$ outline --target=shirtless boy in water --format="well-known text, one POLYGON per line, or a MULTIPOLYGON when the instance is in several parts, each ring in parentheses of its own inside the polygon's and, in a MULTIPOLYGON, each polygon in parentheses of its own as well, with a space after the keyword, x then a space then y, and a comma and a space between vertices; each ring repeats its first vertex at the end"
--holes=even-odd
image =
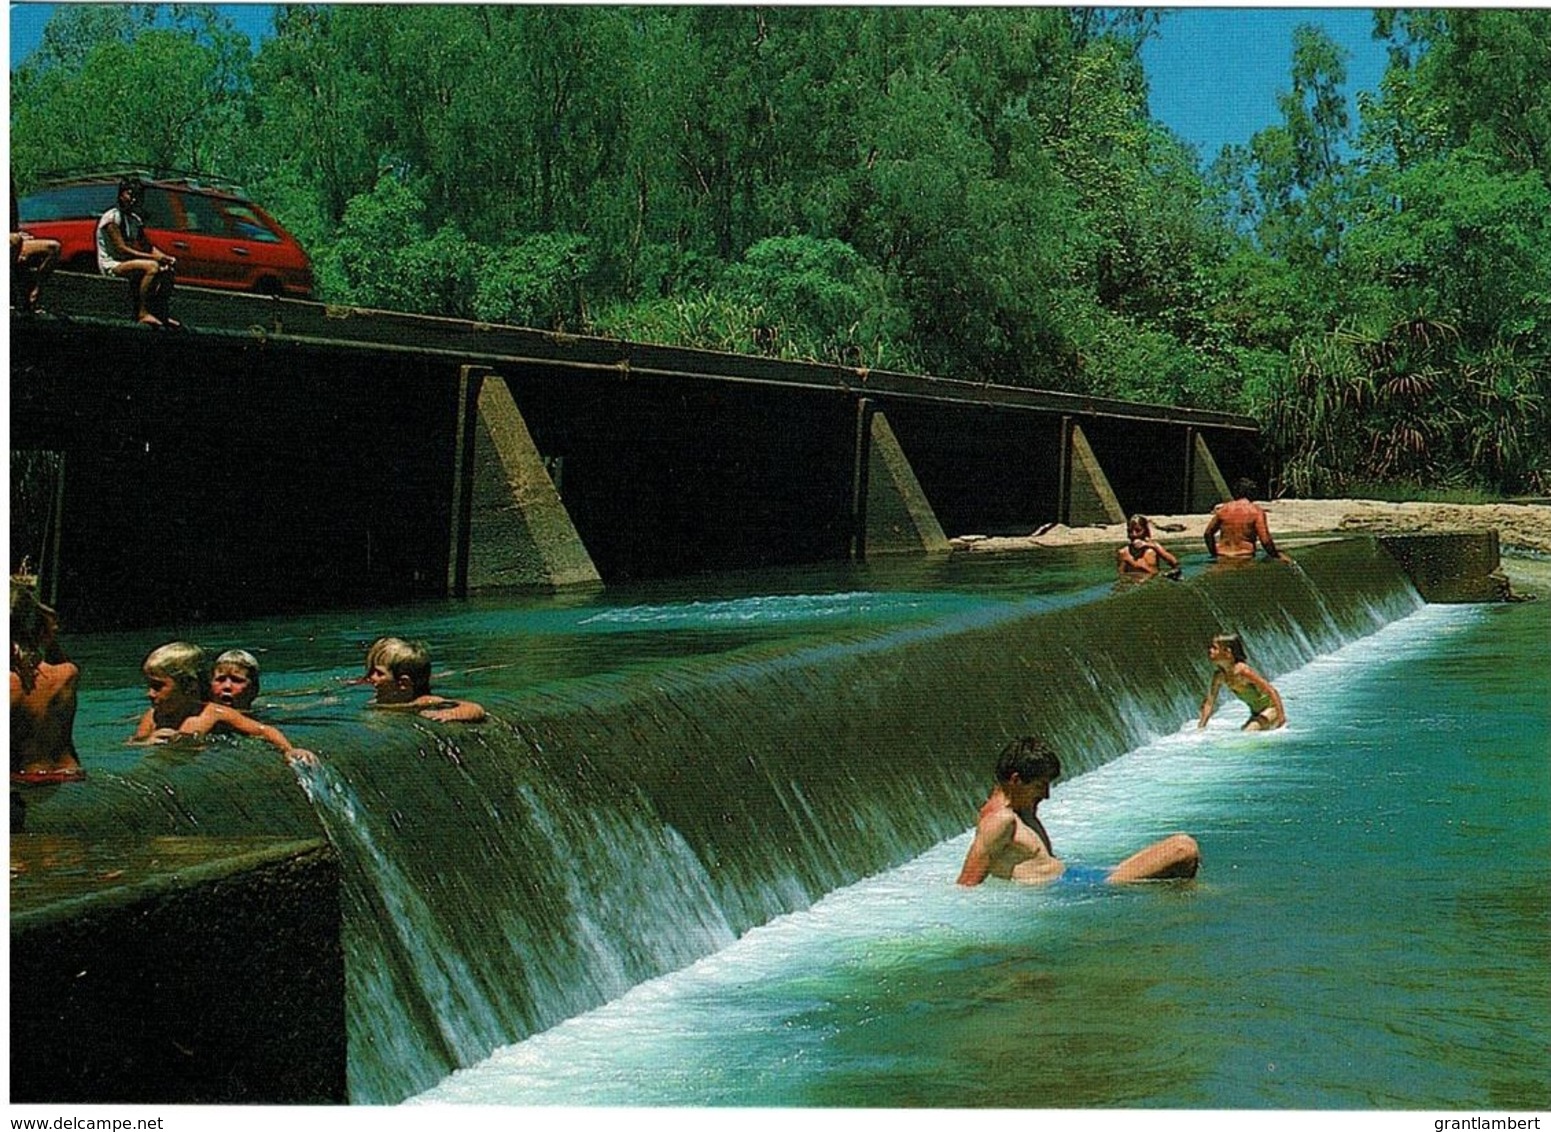
POLYGON ((1268 557, 1290 562, 1288 556, 1277 548, 1270 533, 1264 509, 1252 501, 1256 488, 1252 480, 1240 479, 1234 489, 1236 499, 1216 506, 1204 531, 1204 541, 1209 555, 1214 559, 1254 559, 1257 541, 1263 547, 1268 557))
POLYGON ((56 639, 57 621, 53 610, 39 602, 32 577, 13 574, 11 581, 10 755, 12 783, 35 784, 67 781, 85 777, 73 743, 73 724, 77 705, 78 667, 63 656, 56 639))
MULTIPOLYGON (((1050 839, 1037 815, 1038 804, 1049 797, 1051 783, 1062 773, 1058 757, 1041 738, 1030 736, 1014 740, 1000 753, 995 770, 996 786, 980 810, 976 832, 956 883, 972 887, 992 876, 1027 884, 1048 884, 1060 878, 1068 866, 1054 854, 1050 839)), ((1193 878, 1200 865, 1200 850, 1193 837, 1176 833, 1130 856, 1103 876, 1104 882, 1117 884, 1148 880, 1193 878)))
POLYGON ((1157 575, 1166 563, 1172 575, 1178 575, 1179 560, 1153 538, 1149 520, 1144 515, 1134 514, 1129 519, 1127 525, 1128 543, 1117 550, 1117 572, 1119 576, 1144 578, 1157 575))
POLYGON ((373 687, 375 695, 369 707, 413 711, 424 718, 439 722, 480 722, 487 716, 483 707, 475 702, 455 700, 431 692, 431 664, 429 648, 424 642, 385 636, 376 640, 368 649, 364 681, 373 687))
POLYGON ((314 754, 293 744, 277 728, 258 722, 234 707, 205 700, 211 681, 207 655, 199 646, 185 642, 171 642, 152 651, 142 664, 150 704, 130 743, 170 742, 227 730, 261 738, 278 748, 287 762, 316 762, 314 754))
POLYGON ((1242 639, 1236 634, 1220 634, 1213 637, 1208 648, 1208 657, 1214 667, 1213 677, 1198 720, 1198 730, 1205 727, 1214 712, 1220 690, 1225 687, 1249 707, 1251 715, 1241 730, 1252 731, 1274 730, 1285 725, 1286 717, 1281 697, 1273 685, 1247 663, 1242 639))

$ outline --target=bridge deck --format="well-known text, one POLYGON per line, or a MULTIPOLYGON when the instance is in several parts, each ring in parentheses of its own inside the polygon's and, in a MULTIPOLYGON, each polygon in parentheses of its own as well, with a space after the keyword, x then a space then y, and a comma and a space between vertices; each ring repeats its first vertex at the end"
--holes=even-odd
POLYGON ((264 613, 431 596, 508 585, 548 588, 944 549, 947 535, 1027 532, 1047 522, 1115 521, 1120 515, 1200 509, 1222 497, 1224 478, 1258 471, 1256 423, 1241 416, 898 373, 803 363, 188 288, 173 296, 184 333, 143 329, 130 321, 128 288, 115 280, 56 274, 45 294, 50 316, 11 318, 12 567, 24 555, 45 566, 46 590, 79 626, 264 613), (237 568, 240 586, 217 586, 237 568))

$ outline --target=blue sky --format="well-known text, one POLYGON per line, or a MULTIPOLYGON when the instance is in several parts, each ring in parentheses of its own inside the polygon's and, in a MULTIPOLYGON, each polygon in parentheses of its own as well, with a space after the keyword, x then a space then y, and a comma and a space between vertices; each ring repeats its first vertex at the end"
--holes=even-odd
MULTIPOLYGON (((1245 144, 1255 132, 1278 120, 1275 95, 1289 86, 1292 32, 1299 23, 1316 23, 1349 52, 1347 95, 1354 98, 1359 89, 1376 90, 1384 69, 1384 48, 1371 39, 1371 10, 1364 8, 1228 8, 1188 7, 1169 10, 1157 37, 1146 45, 1143 58, 1149 72, 1152 114, 1197 148, 1203 160, 1210 161, 1224 143, 1245 144)), ((36 47, 53 4, 14 3, 10 5, 9 50, 12 67, 36 47)), ((255 41, 268 30, 271 4, 231 4, 217 6, 255 41)))
POLYGON ((1372 39, 1372 9, 1365 8, 1174 8, 1165 17, 1159 35, 1143 47, 1143 60, 1149 76, 1151 113, 1196 147, 1208 163, 1224 144, 1246 144, 1254 133, 1280 119, 1275 96, 1290 87, 1293 30, 1302 23, 1316 24, 1348 52, 1346 86, 1354 129, 1358 123, 1355 96, 1358 90, 1377 91, 1386 65, 1385 47, 1372 39))

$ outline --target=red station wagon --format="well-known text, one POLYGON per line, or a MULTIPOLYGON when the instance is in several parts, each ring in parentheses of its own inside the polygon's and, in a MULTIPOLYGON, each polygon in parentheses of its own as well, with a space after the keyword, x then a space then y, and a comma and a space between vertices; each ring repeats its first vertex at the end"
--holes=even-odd
MULTIPOLYGON (((182 284, 310 299, 314 280, 309 258, 297 240, 257 205, 236 193, 192 178, 157 179, 142 177, 146 189, 141 209, 148 237, 155 246, 177 258, 177 279, 182 284)), ((21 226, 36 237, 57 239, 61 244, 61 269, 97 273, 96 225, 103 213, 116 204, 118 176, 59 180, 18 201, 21 226)))

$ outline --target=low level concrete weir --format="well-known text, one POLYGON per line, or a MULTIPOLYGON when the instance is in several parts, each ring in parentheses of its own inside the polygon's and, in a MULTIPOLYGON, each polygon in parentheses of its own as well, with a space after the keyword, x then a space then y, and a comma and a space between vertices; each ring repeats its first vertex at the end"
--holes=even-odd
POLYGON ((77 629, 238 617, 520 587, 546 589, 903 554, 945 553, 951 535, 1025 533, 1049 522, 1113 522, 1128 512, 1202 511, 1225 497, 1227 480, 1259 473, 1256 423, 1240 416, 890 372, 792 362, 186 288, 175 297, 183 333, 149 331, 128 321, 122 283, 60 273, 50 281, 47 316, 11 318, 12 567, 27 556, 68 623, 77 629))
MULTIPOLYGON (((27 804, 25 838, 327 837, 341 874, 351 1102, 392 1102, 428 1088, 453 1070, 719 949, 753 927, 910 858, 968 828, 987 789, 994 754, 1011 738, 1036 730, 1056 743, 1070 777, 1092 770, 1193 719, 1207 681, 1204 644, 1216 631, 1241 631, 1257 668, 1273 679, 1420 608, 1423 599, 1379 539, 1363 536, 1297 547, 1295 563, 1224 564, 1058 606, 1004 600, 958 605, 938 620, 779 647, 760 643, 726 654, 536 686, 485 699, 491 720, 475 728, 343 715, 317 731, 321 766, 295 773, 272 756, 227 746, 103 773, 85 751, 88 779, 41 793, 27 804)), ((1137 838, 1170 832, 1172 816, 1153 813, 1137 838)))
POLYGON ((10 847, 10 1102, 34 1104, 337 1104, 346 1100, 345 978, 338 865, 321 840, 196 836, 133 838, 97 829, 88 837, 12 836, 10 847))

